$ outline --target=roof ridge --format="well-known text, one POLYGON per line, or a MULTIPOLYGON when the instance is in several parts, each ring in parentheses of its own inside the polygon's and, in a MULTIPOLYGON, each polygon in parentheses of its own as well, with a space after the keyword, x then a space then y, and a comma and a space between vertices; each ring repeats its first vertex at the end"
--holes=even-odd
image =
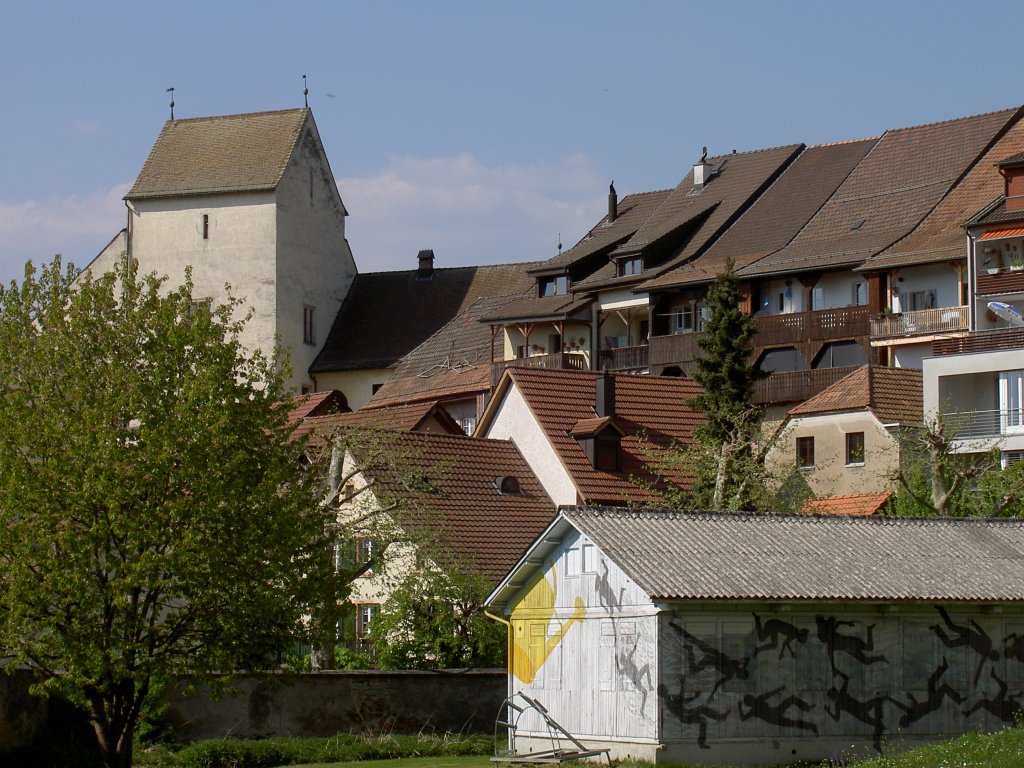
MULTIPOLYGON (((733 157, 753 155, 763 153, 771 152, 799 147, 806 147, 805 143, 797 141, 787 144, 740 151, 733 150, 732 152, 711 156, 707 158, 707 162, 733 157)), ((683 182, 689 176, 689 171, 686 177, 684 175, 683 182)))
POLYGON ((799 521, 812 520, 832 521, 836 524, 911 525, 925 526, 938 524, 975 526, 999 525, 1024 526, 1024 519, 1016 517, 991 517, 969 516, 956 517, 891 515, 851 516, 822 513, 765 512, 720 510, 693 510, 647 507, 607 507, 580 505, 563 505, 559 511, 582 513, 589 516, 670 517, 674 518, 691 517, 757 519, 769 518, 799 521))
POLYGON ((852 144, 869 141, 878 141, 882 136, 883 134, 837 141, 820 143, 807 146, 807 149, 813 149, 827 147, 839 146, 852 144))
MULTIPOLYGON (((539 265, 545 263, 542 261, 526 261, 524 262, 511 262, 492 264, 460 265, 443 267, 433 267, 433 273, 444 271, 492 268, 505 267, 525 267, 528 265, 539 265)), ((379 275, 417 274, 419 269, 413 268, 412 269, 386 270, 363 272, 359 273, 360 276, 379 275)))
POLYGON ((963 116, 914 125, 891 129, 886 130, 883 135, 887 134, 932 127, 992 116, 1004 113, 1011 114, 1023 108, 1020 104, 1016 106, 979 113, 971 115, 963 116))
POLYGON ((165 125, 169 123, 197 122, 219 120, 247 118, 270 115, 278 115, 286 113, 311 112, 311 108, 305 107, 300 107, 296 108, 292 108, 244 113, 237 113, 225 115, 210 115, 186 118, 178 118, 166 121, 165 125))

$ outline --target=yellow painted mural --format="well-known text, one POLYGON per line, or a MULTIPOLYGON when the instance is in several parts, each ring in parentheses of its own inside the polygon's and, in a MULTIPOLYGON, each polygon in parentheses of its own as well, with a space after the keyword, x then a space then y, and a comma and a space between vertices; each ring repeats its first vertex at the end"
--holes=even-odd
POLYGON ((548 574, 540 573, 511 614, 512 644, 508 671, 525 684, 530 684, 570 627, 575 623, 583 620, 587 613, 582 597, 577 595, 575 599, 573 615, 563 622, 554 614, 558 590, 558 581, 554 566, 550 564, 548 574))

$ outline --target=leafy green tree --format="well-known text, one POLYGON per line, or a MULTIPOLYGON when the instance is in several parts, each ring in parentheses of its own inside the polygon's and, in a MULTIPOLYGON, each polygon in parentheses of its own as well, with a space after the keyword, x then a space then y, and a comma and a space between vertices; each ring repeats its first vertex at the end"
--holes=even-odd
POLYGON ((10 664, 28 666, 38 674, 43 689, 60 689, 89 713, 105 765, 127 768, 132 762, 133 735, 151 691, 170 676, 185 673, 201 677, 268 664, 291 640, 311 594, 307 586, 317 552, 322 552, 326 523, 312 473, 302 473, 286 422, 287 410, 274 405, 284 396, 282 365, 239 346, 241 308, 234 298, 217 307, 193 298, 190 274, 176 290, 154 276, 141 277, 127 260, 113 274, 78 274, 58 258, 38 272, 29 263, 22 281, 0 289, 0 564, 0 651, 10 664))
POLYGON ((507 640, 505 627, 484 616, 484 602, 493 585, 482 575, 458 568, 443 570, 430 564, 409 573, 389 598, 373 621, 370 632, 378 667, 388 669, 474 668, 505 666, 507 640))

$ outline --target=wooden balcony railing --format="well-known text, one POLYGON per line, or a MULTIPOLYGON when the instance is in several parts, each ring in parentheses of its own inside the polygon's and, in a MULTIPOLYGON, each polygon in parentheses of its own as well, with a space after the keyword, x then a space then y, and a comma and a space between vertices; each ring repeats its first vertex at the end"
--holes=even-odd
POLYGON ((819 340, 840 339, 867 335, 869 331, 870 310, 867 306, 820 310, 758 317, 758 333, 755 339, 756 346, 772 346, 795 343, 808 340, 819 340))
POLYGON ((506 368, 513 367, 521 367, 583 370, 587 370, 586 357, 582 353, 560 352, 509 360, 493 362, 491 366, 491 387, 496 386, 506 368))
POLYGON ((771 404, 803 401, 817 394, 846 376, 860 368, 860 366, 848 366, 844 367, 773 373, 755 383, 751 402, 757 404, 771 404))
POLYGON ((1005 328, 983 331, 977 331, 961 337, 936 340, 932 345, 934 355, 946 355, 1019 349, 1024 349, 1024 328, 1005 328))
POLYGON ((602 350, 598 351, 597 370, 615 371, 632 370, 647 370, 649 363, 649 345, 636 346, 602 350))
POLYGON ((871 338, 894 338, 965 331, 969 328, 969 306, 958 306, 915 311, 892 315, 873 316, 870 320, 870 328, 871 338))
POLYGON ((695 359, 700 351, 698 341, 704 335, 701 333, 680 333, 671 335, 651 337, 649 347, 649 362, 651 366, 674 365, 686 363, 695 359))

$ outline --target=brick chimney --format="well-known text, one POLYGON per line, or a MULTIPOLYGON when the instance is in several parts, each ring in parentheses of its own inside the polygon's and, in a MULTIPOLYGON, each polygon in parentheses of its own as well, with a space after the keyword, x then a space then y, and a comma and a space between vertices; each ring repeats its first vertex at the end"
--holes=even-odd
POLYGON ((417 279, 431 279, 433 272, 434 252, 430 249, 425 249, 418 252, 418 260, 417 279))

